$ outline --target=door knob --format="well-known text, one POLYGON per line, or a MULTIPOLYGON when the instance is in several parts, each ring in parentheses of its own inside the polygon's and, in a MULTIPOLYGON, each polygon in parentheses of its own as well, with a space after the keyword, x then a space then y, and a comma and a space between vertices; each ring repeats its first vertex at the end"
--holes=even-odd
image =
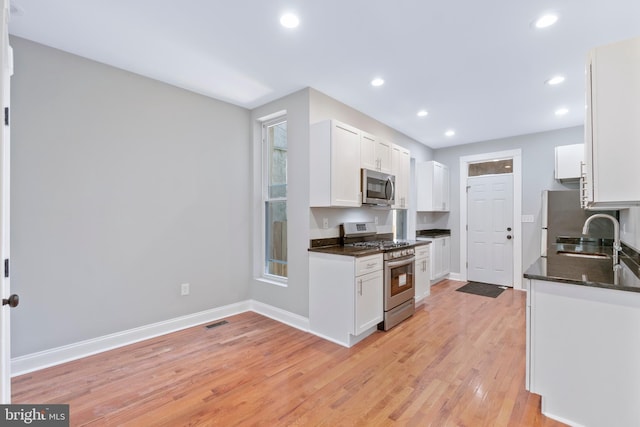
POLYGON ((8 305, 13 308, 14 307, 18 306, 19 302, 19 296, 16 294, 11 294, 8 299, 3 299, 2 301, 2 305, 8 305))
POLYGON ((511 240, 512 238, 512 236, 511 235, 507 235, 507 239, 511 240))

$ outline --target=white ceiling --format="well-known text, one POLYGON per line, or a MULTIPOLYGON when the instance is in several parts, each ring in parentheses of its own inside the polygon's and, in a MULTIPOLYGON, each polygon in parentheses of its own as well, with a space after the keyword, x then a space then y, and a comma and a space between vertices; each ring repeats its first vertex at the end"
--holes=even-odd
POLYGON ((400 131, 430 147, 435 148, 573 126, 583 124, 584 102, 584 61, 588 48, 640 35, 640 1, 636 0, 444 0, 90 0, 13 0, 9 33, 251 109, 310 85, 316 89, 400 131), (558 23, 544 30, 535 30, 530 23, 548 10, 559 14, 558 23), (279 18, 284 11, 294 11, 300 16, 300 26, 293 30, 280 27, 279 18), (565 75, 567 81, 554 88, 543 83, 557 73, 565 75), (379 75, 387 82, 381 87, 371 87, 370 80, 379 75), (554 115, 555 109, 567 107, 570 112, 561 118, 554 115), (446 129, 455 129, 456 135, 450 138, 443 136, 446 129), (428 109, 428 117, 416 117, 419 109, 428 109))

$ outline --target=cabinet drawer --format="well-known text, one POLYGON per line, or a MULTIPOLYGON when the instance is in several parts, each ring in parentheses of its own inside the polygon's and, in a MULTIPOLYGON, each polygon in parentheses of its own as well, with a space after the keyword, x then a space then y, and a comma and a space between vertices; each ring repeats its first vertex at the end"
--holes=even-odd
POLYGON ((415 257, 416 259, 428 257, 430 253, 430 249, 429 245, 423 245, 415 247, 415 257))
POLYGON ((359 258, 356 259, 355 271, 355 275, 358 276, 375 271, 382 270, 383 266, 383 258, 382 254, 375 255, 359 258))

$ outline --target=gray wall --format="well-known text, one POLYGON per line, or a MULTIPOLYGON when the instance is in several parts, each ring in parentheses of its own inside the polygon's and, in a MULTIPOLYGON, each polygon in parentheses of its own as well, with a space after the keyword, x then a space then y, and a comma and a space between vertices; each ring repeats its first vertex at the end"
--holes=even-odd
MULTIPOLYGON (((584 139, 583 126, 553 131, 531 134, 440 149, 435 151, 435 160, 447 165, 450 169, 451 210, 447 219, 447 228, 452 229, 451 256, 451 272, 460 273, 460 174, 459 165, 460 157, 479 154, 520 149, 522 154, 522 215, 534 215, 535 219, 534 223, 522 223, 523 265, 523 272, 540 256, 541 194, 542 190, 578 189, 578 183, 562 184, 554 179, 555 146, 582 143, 584 139)), ((440 223, 445 221, 440 217, 440 223)))
POLYGON ((253 299, 304 317, 308 317, 309 296, 307 251, 309 243, 308 225, 309 221, 309 175, 308 171, 309 157, 309 96, 308 89, 304 89, 253 110, 251 115, 253 134, 253 193, 253 207, 252 219, 253 223, 253 278, 251 286, 251 292, 253 299), (259 280, 263 263, 261 256, 262 234, 261 213, 261 173, 262 169, 261 130, 260 119, 281 112, 287 112, 288 161, 287 207, 288 251, 288 278, 286 286, 279 285, 259 280))
POLYGON ((247 110, 18 38, 11 39, 15 57, 15 74, 12 79, 12 210, 12 290, 20 295, 21 305, 12 311, 12 350, 15 357, 248 299, 251 209, 250 114, 247 110), (189 282, 192 295, 181 298, 179 284, 189 282))

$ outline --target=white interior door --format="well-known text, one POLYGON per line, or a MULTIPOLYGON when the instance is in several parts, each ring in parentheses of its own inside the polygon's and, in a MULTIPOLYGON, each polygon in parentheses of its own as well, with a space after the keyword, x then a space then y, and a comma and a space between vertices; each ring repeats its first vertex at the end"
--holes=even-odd
POLYGON ((467 235, 468 261, 467 280, 506 286, 513 286, 513 179, 512 174, 500 174, 474 177, 469 177, 467 181, 468 188, 467 217, 468 231, 467 235))
POLYGON ((8 32, 9 0, 2 0, 2 25, 0 33, 1 53, 1 61, 0 98, 2 102, 2 121, 0 133, 0 257, 1 264, 0 272, 0 295, 2 299, 2 304, 0 308, 0 403, 7 404, 11 402, 10 348, 10 331, 9 316, 10 306, 17 303, 17 296, 9 297, 10 293, 9 265, 10 241, 9 235, 10 227, 10 211, 9 207, 10 195, 10 187, 9 183, 10 173, 9 114, 9 101, 10 77, 12 73, 12 54, 9 44, 8 32))

